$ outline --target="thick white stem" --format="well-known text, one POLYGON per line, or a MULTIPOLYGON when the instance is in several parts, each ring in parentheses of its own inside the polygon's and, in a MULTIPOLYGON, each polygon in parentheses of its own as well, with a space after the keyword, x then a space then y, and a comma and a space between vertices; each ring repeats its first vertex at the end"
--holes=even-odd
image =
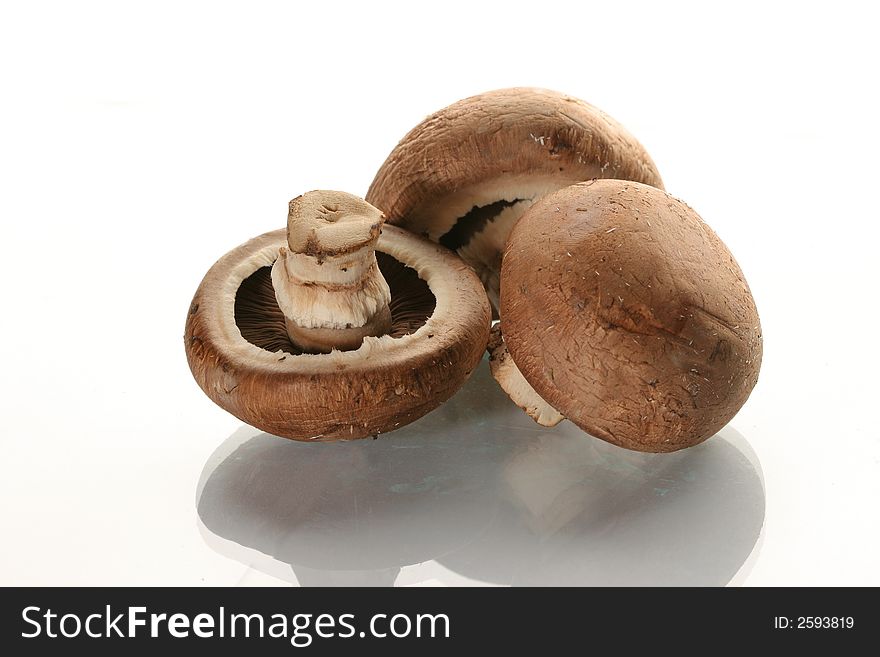
POLYGON ((285 317, 289 335, 296 346, 308 352, 328 352, 333 349, 346 350, 358 348, 366 336, 385 335, 390 329, 390 290, 379 269, 374 252, 384 218, 380 211, 358 198, 348 194, 322 191, 309 193, 291 201, 288 222, 288 248, 282 248, 272 270, 272 279, 277 302, 285 317))
POLYGON ((500 324, 496 324, 493 328, 488 348, 490 355, 490 368, 492 375, 515 404, 521 408, 540 425, 547 427, 553 427, 560 423, 565 418, 540 396, 528 382, 514 362, 504 343, 500 324))

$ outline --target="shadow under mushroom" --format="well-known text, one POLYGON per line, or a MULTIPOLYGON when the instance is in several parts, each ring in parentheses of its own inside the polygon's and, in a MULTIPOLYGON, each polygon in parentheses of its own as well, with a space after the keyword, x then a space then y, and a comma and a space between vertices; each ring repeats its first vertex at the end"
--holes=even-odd
POLYGON ((417 422, 373 441, 303 444, 242 428, 223 443, 205 465, 197 491, 197 510, 204 538, 215 550, 274 576, 308 585, 392 585, 406 567, 447 569, 476 582, 517 585, 725 585, 737 574, 755 547, 763 525, 765 501, 759 463, 744 439, 730 427, 703 444, 674 454, 635 453, 589 438, 567 421, 551 430, 538 426, 503 394, 483 363, 457 396, 417 422))

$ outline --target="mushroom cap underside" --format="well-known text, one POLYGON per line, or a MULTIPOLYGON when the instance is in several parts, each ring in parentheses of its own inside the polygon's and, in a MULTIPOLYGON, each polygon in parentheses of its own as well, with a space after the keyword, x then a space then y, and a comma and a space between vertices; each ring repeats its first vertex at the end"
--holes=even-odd
POLYGON ((453 395, 477 365, 487 344, 491 311, 481 283, 467 265, 447 250, 392 226, 384 227, 376 252, 392 288, 392 329, 389 335, 365 338, 359 349, 321 354, 299 354, 287 338, 284 320, 267 284, 270 269, 286 239, 286 231, 278 230, 256 237, 222 257, 206 274, 192 301, 185 328, 185 348, 192 373, 204 392, 216 403, 245 422, 270 433, 299 440, 328 440, 361 438, 385 432, 414 421, 453 395), (265 312, 265 321, 252 315, 265 312), (395 288, 404 293, 395 298, 395 288))
POLYGON ((744 404, 756 382, 762 355, 761 329, 754 300, 740 268, 725 245, 690 207, 656 188, 634 182, 599 180, 572 186, 543 199, 524 214, 509 238, 501 272, 501 314, 506 348, 526 379, 547 403, 590 434, 629 449, 658 452, 674 451, 700 442, 720 430, 744 404))

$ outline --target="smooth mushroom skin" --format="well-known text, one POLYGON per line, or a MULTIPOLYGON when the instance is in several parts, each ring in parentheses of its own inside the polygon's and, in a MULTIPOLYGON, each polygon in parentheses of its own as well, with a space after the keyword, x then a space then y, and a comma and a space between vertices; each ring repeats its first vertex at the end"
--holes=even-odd
MULTIPOLYGON (((195 294, 186 321, 184 340, 189 365, 198 384, 215 403, 245 422, 267 432, 292 439, 324 441, 375 436, 412 422, 451 397, 476 368, 487 345, 491 312, 485 292, 471 269, 450 251, 400 229, 386 225, 378 242, 377 255, 389 256, 417 272, 435 298, 433 313, 414 331, 401 336, 366 337, 359 349, 321 354, 289 353, 282 348, 272 351, 260 347, 244 338, 235 318, 237 294, 242 287, 252 286, 253 275, 272 266, 286 240, 286 230, 272 231, 249 241, 222 257, 206 275, 195 294)), ((283 317, 276 306, 267 316, 267 332, 281 332, 281 345, 285 344, 283 317)), ((274 302, 273 296, 264 292, 254 295, 274 302)), ((392 283, 392 314, 395 303, 392 283)))
POLYGON ((650 452, 670 452, 699 443, 719 431, 743 405, 757 381, 762 355, 762 335, 755 303, 742 272, 726 246, 690 207, 656 188, 627 181, 599 180, 571 186, 543 199, 524 214, 510 236, 504 256, 501 278, 501 307, 505 344, 515 363, 538 394, 563 415, 590 434, 625 448, 650 452))
POLYGON ((400 225, 456 251, 476 270, 487 289, 491 301, 497 307, 501 253, 510 230, 525 209, 542 196, 574 183, 597 178, 629 179, 662 188, 662 180, 652 160, 641 144, 611 117, 584 101, 553 91, 529 88, 503 89, 464 99, 426 118, 403 138, 379 169, 365 199, 383 210, 390 224, 400 225))

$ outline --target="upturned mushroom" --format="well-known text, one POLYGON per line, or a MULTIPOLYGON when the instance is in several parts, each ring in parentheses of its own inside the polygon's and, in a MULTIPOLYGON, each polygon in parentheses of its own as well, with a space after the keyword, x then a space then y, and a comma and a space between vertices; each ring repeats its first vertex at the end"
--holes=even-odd
POLYGON ((458 252, 477 272, 497 310, 501 256, 508 234, 522 213, 542 196, 577 182, 598 178, 629 179, 662 188, 661 177, 646 150, 623 126, 595 107, 573 97, 545 89, 513 88, 489 92, 456 102, 425 119, 402 139, 378 170, 365 199, 385 211, 389 222, 411 230, 458 252))
POLYGON ((495 358, 511 359, 516 367, 492 367, 506 391, 521 384, 510 372, 524 379, 551 408, 592 435, 625 448, 649 452, 668 452, 694 445, 717 433, 739 411, 756 383, 762 356, 762 332, 755 304, 742 272, 726 246, 690 207, 655 187, 627 181, 600 180, 571 186, 543 198, 524 213, 510 235, 503 258, 500 303, 502 335, 495 333, 495 358))
POLYGON ((198 384, 213 401, 246 423, 276 435, 299 440, 356 439, 391 431, 424 415, 454 394, 478 364, 487 342, 492 311, 482 286, 473 271, 449 250, 393 226, 384 226, 381 211, 355 196, 339 192, 315 191, 290 201, 288 228, 260 235, 225 255, 209 270, 194 296, 186 322, 185 345, 189 365, 198 384))

